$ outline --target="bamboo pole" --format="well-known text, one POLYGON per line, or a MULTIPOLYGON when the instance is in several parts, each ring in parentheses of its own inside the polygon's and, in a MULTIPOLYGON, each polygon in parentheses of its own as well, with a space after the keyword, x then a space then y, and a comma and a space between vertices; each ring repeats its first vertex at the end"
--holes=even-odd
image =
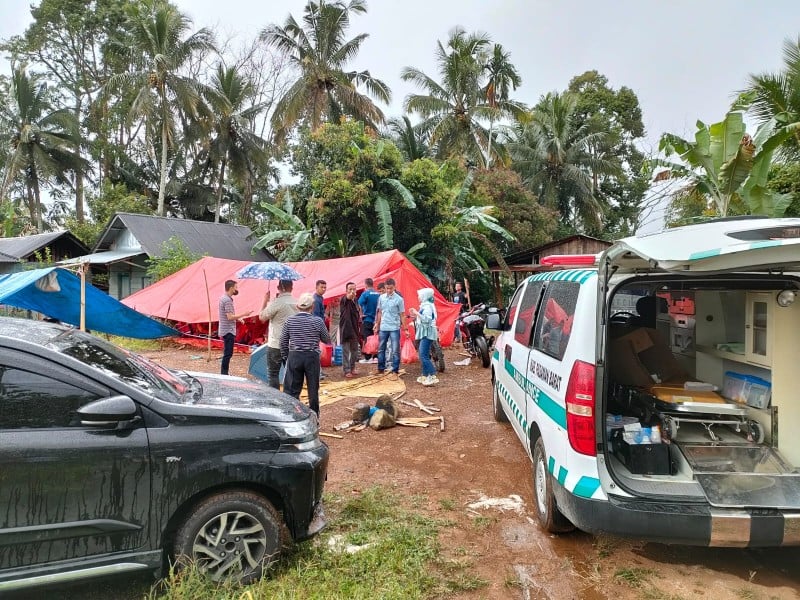
POLYGON ((207 276, 204 268, 203 273, 207 297, 208 311, 208 329, 207 334, 208 338, 207 343, 207 362, 211 362, 211 333, 212 321, 211 308, 210 293, 208 285, 207 276))
POLYGON ((80 280, 81 284, 80 301, 80 331, 86 331, 85 319, 86 301, 86 270, 88 267, 88 263, 81 263, 80 270, 80 280))

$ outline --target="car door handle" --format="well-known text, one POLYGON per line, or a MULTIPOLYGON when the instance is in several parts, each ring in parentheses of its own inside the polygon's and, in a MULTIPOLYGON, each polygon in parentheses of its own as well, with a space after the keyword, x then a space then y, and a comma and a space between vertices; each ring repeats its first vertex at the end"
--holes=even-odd
POLYGON ((510 361, 512 356, 512 348, 510 344, 507 344, 504 349, 504 353, 506 361, 510 361))

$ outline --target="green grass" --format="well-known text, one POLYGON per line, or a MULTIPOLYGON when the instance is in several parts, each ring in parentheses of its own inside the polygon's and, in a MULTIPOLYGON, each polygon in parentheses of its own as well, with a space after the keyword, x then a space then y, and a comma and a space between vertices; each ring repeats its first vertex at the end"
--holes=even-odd
POLYGON ((114 344, 134 352, 140 353, 150 351, 157 351, 161 349, 162 345, 162 340, 142 339, 130 338, 112 335, 107 337, 109 341, 114 344))
POLYGON ((655 570, 637 567, 618 569, 614 574, 614 578, 634 588, 640 588, 647 580, 651 576, 655 574, 655 570))
POLYGON ((358 494, 326 495, 326 509, 330 523, 327 531, 313 541, 298 545, 289 550, 265 579, 246 587, 232 584, 214 584, 192 569, 169 576, 161 587, 150 594, 151 600, 241 600, 264 598, 277 600, 302 598, 307 599, 410 599, 439 598, 456 592, 479 589, 487 583, 471 573, 472 559, 468 557, 453 558, 445 553, 438 542, 438 533, 453 523, 428 517, 400 496, 382 487, 373 487, 358 494), (332 550, 327 543, 330 535, 343 536, 344 544, 371 545, 353 554, 332 550))

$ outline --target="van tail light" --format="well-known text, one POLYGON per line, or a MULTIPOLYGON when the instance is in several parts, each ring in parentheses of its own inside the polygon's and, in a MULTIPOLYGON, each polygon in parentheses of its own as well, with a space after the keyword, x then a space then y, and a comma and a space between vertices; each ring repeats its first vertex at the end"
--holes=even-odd
POLYGON ((595 410, 595 366, 588 363, 576 360, 570 375, 566 391, 566 416, 568 437, 570 444, 575 451, 585 455, 596 456, 594 408, 595 410))

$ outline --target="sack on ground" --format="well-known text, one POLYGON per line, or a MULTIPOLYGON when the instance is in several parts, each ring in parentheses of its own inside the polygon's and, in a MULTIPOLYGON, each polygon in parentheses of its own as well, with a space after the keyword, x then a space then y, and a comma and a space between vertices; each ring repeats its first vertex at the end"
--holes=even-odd
POLYGON ((369 425, 373 430, 378 430, 395 426, 396 422, 395 418, 385 410, 381 409, 377 409, 373 414, 369 421, 369 425))
POLYGON ((362 351, 365 354, 377 354, 379 349, 379 337, 377 333, 366 338, 362 351))
POLYGON ((401 349, 401 362, 404 364, 408 364, 413 363, 418 361, 417 351, 414 346, 413 340, 409 337, 406 337, 402 344, 401 349))

